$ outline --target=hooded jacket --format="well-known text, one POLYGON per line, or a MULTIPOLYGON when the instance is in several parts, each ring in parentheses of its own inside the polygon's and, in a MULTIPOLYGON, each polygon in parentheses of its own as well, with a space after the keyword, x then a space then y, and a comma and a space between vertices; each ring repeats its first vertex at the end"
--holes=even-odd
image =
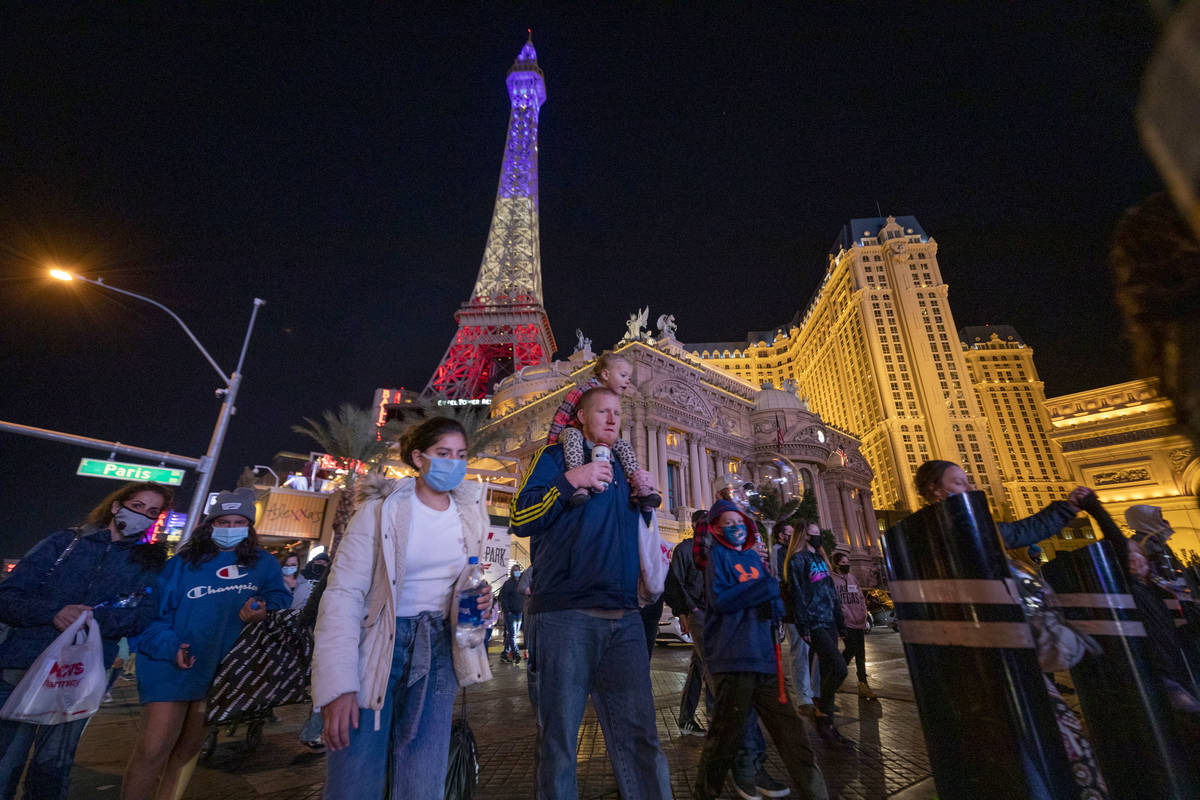
POLYGON ((106 665, 116 658, 119 639, 140 634, 153 620, 158 603, 154 591, 165 560, 165 547, 153 544, 138 544, 138 539, 113 541, 110 530, 90 527, 57 531, 34 546, 0 586, 0 621, 12 626, 10 633, 0 646, 0 669, 27 669, 61 632, 52 624, 55 616, 64 606, 75 604, 96 605, 140 593, 131 607, 106 606, 93 609, 93 616, 100 628, 106 665), (54 568, 55 562, 77 536, 79 540, 73 550, 54 568), (161 553, 148 552, 156 547, 161 553))
POLYGON ((705 663, 711 673, 747 672, 772 674, 776 673, 774 626, 784 613, 777 579, 769 574, 750 534, 740 548, 727 543, 718 531, 712 530, 710 547, 705 569, 706 603, 703 643, 705 663))
MULTIPOLYGON (((337 551, 318 610, 312 672, 313 707, 320 708, 345 693, 356 692, 359 707, 381 711, 393 659, 395 627, 394 588, 403 586, 416 479, 389 480, 375 474, 363 478, 359 506, 337 551)), ((451 492, 461 520, 466 556, 481 557, 488 523, 483 486, 474 482, 463 482, 451 492)), ((455 673, 461 687, 483 682, 492 677, 483 643, 470 647, 452 647, 455 673)), ((450 613, 470 571, 464 567, 444 612, 453 633, 458 615, 450 613)))
MULTIPOLYGON (((589 501, 573 509, 566 504, 575 489, 565 477, 566 468, 561 445, 546 445, 536 453, 511 504, 510 530, 515 536, 529 537, 533 569, 532 594, 526 606, 527 613, 574 609, 638 610, 638 584, 640 573, 638 510, 630 505, 630 487, 618 460, 612 461, 613 481, 605 491, 593 494, 589 501)), ((592 446, 585 440, 585 462, 592 446)))

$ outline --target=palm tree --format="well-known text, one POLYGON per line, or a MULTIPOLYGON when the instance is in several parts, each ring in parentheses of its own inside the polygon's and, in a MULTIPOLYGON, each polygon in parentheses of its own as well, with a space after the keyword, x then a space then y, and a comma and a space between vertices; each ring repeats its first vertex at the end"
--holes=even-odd
POLYGON ((336 411, 328 410, 323 412, 321 421, 304 418, 306 425, 293 425, 291 430, 309 437, 327 454, 336 460, 339 466, 348 472, 333 522, 333 538, 330 550, 330 556, 336 553, 357 503, 354 487, 360 462, 373 466, 380 463, 404 427, 392 420, 380 427, 373 409, 358 407, 350 403, 342 403, 336 411))

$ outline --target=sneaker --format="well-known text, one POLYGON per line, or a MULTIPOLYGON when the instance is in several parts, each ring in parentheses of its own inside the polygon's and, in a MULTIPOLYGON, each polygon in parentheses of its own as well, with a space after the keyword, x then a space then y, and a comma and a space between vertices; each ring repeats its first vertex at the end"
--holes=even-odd
POLYGON ((513 658, 513 662, 514 664, 518 664, 522 661, 520 654, 515 654, 513 658))
POLYGON ((567 504, 569 508, 575 508, 582 505, 590 500, 590 492, 585 488, 578 488, 571 496, 568 500, 567 504))
POLYGON ((858 685, 858 697, 871 701, 879 700, 877 696, 866 681, 860 681, 858 685))
POLYGON ((312 752, 317 753, 325 752, 326 748, 325 744, 319 740, 311 741, 301 740, 302 745, 312 752))
POLYGON ((743 779, 733 776, 732 781, 735 791, 735 795, 743 800, 761 800, 762 796, 759 792, 754 779, 743 779))
POLYGON ((499 661, 502 663, 509 663, 510 659, 507 653, 501 653, 499 661))
POLYGON ((789 796, 791 791, 790 787, 776 780, 764 768, 759 770, 754 782, 757 789, 764 797, 775 798, 789 796))
POLYGON ((853 746, 853 742, 843 737, 834 725, 831 718, 827 716, 822 716, 817 718, 817 730, 823 741, 829 746, 846 747, 853 746))
POLYGON ((695 721, 688 721, 680 724, 680 731, 682 735, 699 736, 701 737, 706 735, 706 731, 705 728, 695 721))

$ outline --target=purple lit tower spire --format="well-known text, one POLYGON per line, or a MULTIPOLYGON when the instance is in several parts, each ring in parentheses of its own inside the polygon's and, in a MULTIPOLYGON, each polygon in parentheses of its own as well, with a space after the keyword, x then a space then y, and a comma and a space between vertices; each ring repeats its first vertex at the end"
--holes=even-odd
POLYGON ((495 205, 483 258, 471 298, 455 315, 459 330, 424 392, 454 399, 480 399, 488 396, 496 382, 525 366, 547 362, 556 346, 542 302, 538 200, 538 158, 537 127, 540 108, 546 98, 544 79, 530 36, 505 78, 511 103, 511 112, 495 205))

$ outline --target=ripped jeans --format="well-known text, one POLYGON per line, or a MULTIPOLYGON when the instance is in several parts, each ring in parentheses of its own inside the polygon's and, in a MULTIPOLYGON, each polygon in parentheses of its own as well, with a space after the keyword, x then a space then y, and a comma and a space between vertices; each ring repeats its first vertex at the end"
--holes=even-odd
POLYGON ((397 618, 393 659, 385 699, 376 724, 376 712, 360 707, 358 729, 351 728, 348 748, 328 752, 324 799, 329 800, 385 797, 385 786, 390 783, 390 797, 411 800, 443 800, 454 702, 458 688, 452 661, 453 643, 450 626, 441 616, 422 612, 420 616, 397 618))

